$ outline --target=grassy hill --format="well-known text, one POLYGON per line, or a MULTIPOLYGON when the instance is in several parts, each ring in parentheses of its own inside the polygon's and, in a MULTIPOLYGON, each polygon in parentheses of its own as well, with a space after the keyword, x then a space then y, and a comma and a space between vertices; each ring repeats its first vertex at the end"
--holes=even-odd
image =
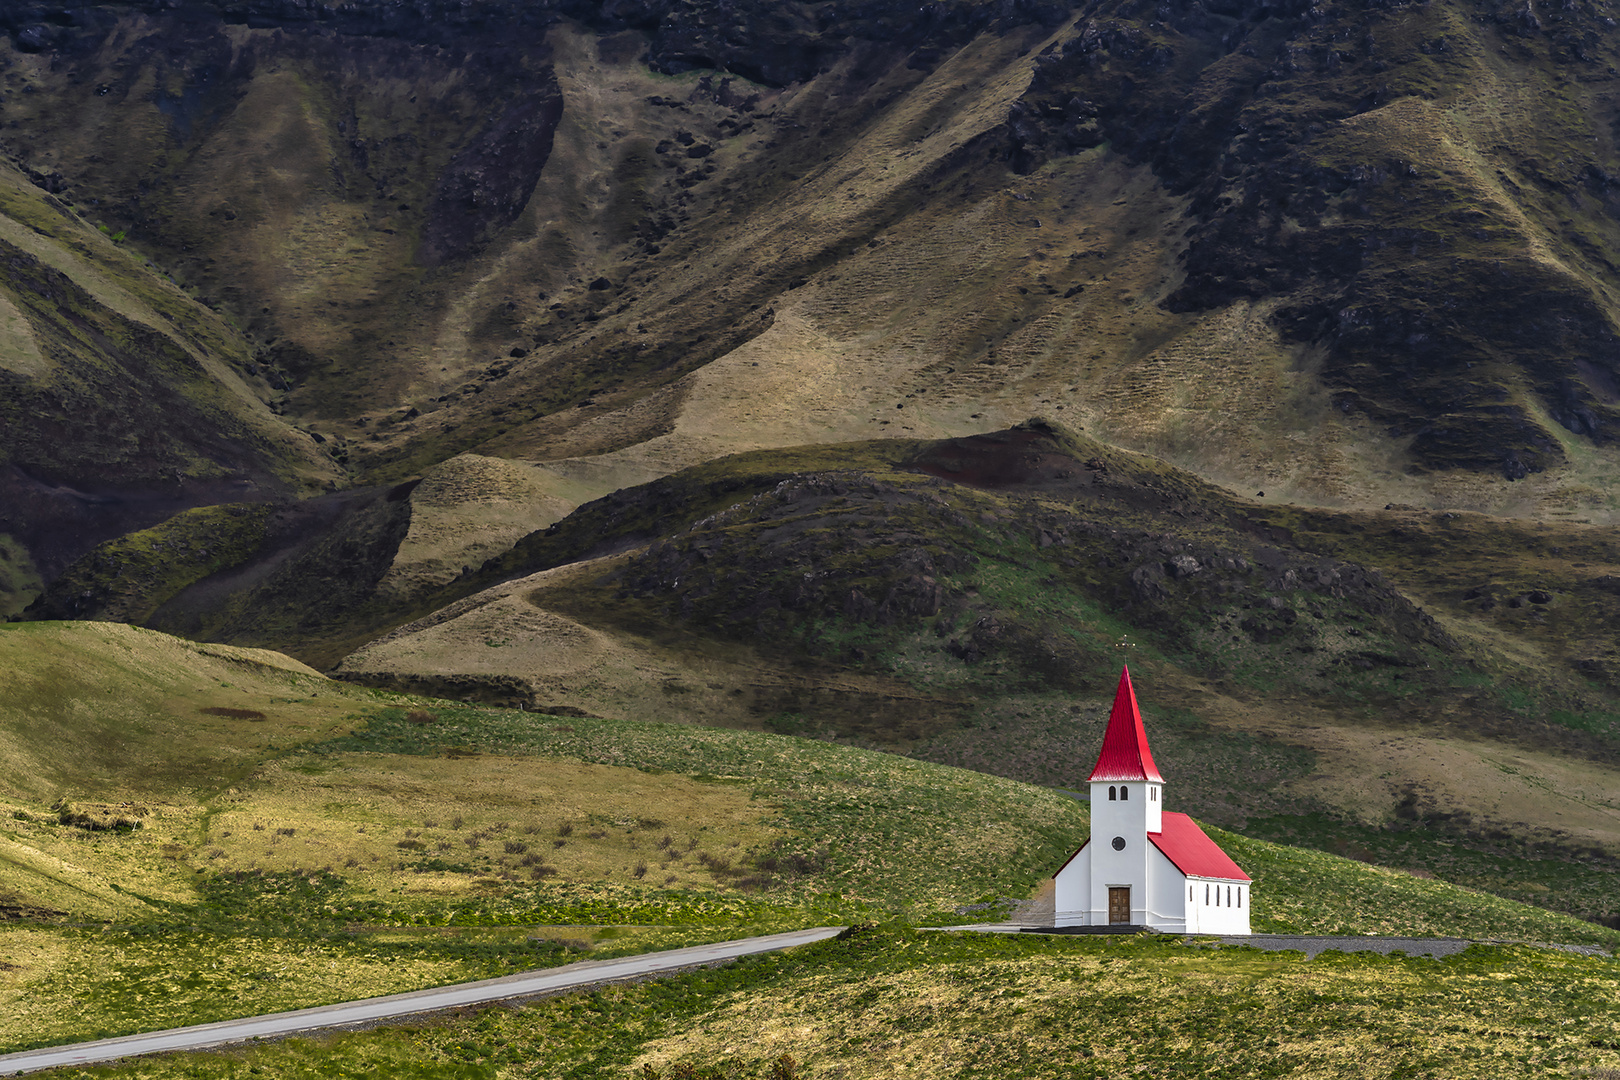
POLYGON ((1050 786, 1072 786, 1082 777, 1123 656, 1141 673, 1178 808, 1234 828, 1265 820, 1270 833, 1344 853, 1399 840, 1408 867, 1447 875, 1464 863, 1468 881, 1595 918, 1620 918, 1612 898, 1620 829, 1613 805, 1616 715, 1603 643, 1620 561, 1607 528, 1570 524, 1529 527, 1475 515, 1300 510, 1237 498, 1159 460, 1122 452, 1058 425, 1036 422, 960 440, 873 442, 728 457, 585 505, 440 594, 441 608, 346 657, 337 671, 360 682, 487 702, 838 737, 1050 786))
MULTIPOLYGON (((10 921, 0 928, 1 1045, 9 1049, 337 1000, 541 965, 831 922, 952 923, 991 916, 1030 896, 1087 834, 1086 807, 1059 791, 810 738, 487 709, 381 695, 330 682, 271 654, 196 646, 151 632, 101 624, 28 624, 0 629, 8 670, 47 676, 68 653, 78 658, 48 714, 28 693, 1 697, 0 867, 10 921), (99 740, 118 752, 105 758, 53 751, 99 740)), ((1435 880, 1214 831, 1254 879, 1257 930, 1436 934, 1615 947, 1620 932, 1435 880)))
POLYGON ((1619 920, 1620 819, 1610 798, 1619 743, 1607 626, 1619 616, 1620 554, 1607 527, 1568 522, 1530 526, 1477 514, 1302 509, 1238 497, 1162 460, 1127 452, 1039 419, 1002 432, 951 440, 881 440, 731 456, 587 503, 474 569, 425 573, 420 553, 481 535, 449 527, 461 497, 529 506, 521 469, 460 458, 413 485, 323 497, 305 508, 305 523, 328 513, 330 529, 304 541, 262 541, 274 555, 211 574, 207 559, 257 544, 232 540, 243 521, 265 536, 298 533, 277 514, 246 517, 196 511, 103 548, 51 586, 47 611, 88 607, 114 619, 137 604, 158 628, 286 649, 359 683, 503 706, 825 736, 1058 788, 1080 782, 1123 657, 1144 677, 1156 747, 1175 781, 1172 804, 1220 825, 1409 868, 1596 920, 1619 920))
POLYGON ((1607 1080, 1617 1072, 1620 974, 1610 960, 1518 947, 1477 947, 1445 960, 1328 953, 1308 961, 1300 954, 1182 945, 1178 940, 1065 939, 924 933, 888 926, 865 929, 840 940, 647 984, 574 995, 402 1027, 88 1069, 94 1077, 236 1077, 256 1071, 291 1076, 507 1077, 738 1080, 841 1077, 1111 1078, 1137 1071, 1177 1078, 1222 1076, 1491 1077, 1525 1074, 1574 1080, 1607 1080))

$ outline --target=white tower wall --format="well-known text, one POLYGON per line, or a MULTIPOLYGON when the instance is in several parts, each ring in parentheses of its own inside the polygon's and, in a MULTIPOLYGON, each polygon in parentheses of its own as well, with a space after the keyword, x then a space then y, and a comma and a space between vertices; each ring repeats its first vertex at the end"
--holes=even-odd
POLYGON ((1131 888, 1131 924, 1143 925, 1150 906, 1150 844, 1146 833, 1162 830, 1162 784, 1155 782, 1112 782, 1094 781, 1090 784, 1091 806, 1090 881, 1087 924, 1104 925, 1109 923, 1109 888, 1122 886, 1131 888), (1125 841, 1122 850, 1114 846, 1116 837, 1125 841))

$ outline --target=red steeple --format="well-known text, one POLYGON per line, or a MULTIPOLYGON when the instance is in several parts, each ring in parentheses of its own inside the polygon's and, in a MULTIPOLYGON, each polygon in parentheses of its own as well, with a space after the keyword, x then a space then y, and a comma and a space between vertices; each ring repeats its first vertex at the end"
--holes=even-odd
POLYGON ((1153 761, 1127 667, 1122 672, 1098 760, 1088 781, 1163 781, 1153 761))

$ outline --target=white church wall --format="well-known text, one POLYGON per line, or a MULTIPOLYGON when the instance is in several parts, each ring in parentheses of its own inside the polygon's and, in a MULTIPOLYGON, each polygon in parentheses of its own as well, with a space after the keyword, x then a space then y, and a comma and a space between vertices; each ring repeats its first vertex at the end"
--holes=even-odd
POLYGON ((1136 921, 1136 911, 1144 906, 1147 886, 1146 873, 1146 850, 1149 844, 1138 820, 1134 827, 1117 819, 1118 815, 1103 814, 1100 824, 1094 811, 1093 838, 1087 850, 1091 857, 1090 901, 1091 921, 1096 924, 1109 924, 1109 889, 1119 887, 1131 888, 1132 923, 1136 921))
POLYGON ((1250 902, 1249 883, 1202 878, 1188 878, 1188 883, 1192 889, 1194 900, 1188 908, 1187 933, 1226 935, 1246 935, 1250 933, 1249 906, 1250 902))
POLYGON ((1156 847, 1152 847, 1148 859, 1148 886, 1144 900, 1145 909, 1140 920, 1142 924, 1167 932, 1181 932, 1185 929, 1187 906, 1184 885, 1185 877, 1172 861, 1156 847))
POLYGON ((1055 876, 1054 926, 1075 926, 1090 925, 1090 850, 1086 847, 1055 876))

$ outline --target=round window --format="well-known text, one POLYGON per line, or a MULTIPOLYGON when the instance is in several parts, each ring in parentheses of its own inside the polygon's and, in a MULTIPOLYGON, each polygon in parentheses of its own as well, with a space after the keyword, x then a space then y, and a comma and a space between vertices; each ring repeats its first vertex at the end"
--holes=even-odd
POLYGON ((1117 835, 1112 841, 1113 848, 1117 851, 1123 850, 1126 846, 1126 842, 1124 838, 1117 835))

